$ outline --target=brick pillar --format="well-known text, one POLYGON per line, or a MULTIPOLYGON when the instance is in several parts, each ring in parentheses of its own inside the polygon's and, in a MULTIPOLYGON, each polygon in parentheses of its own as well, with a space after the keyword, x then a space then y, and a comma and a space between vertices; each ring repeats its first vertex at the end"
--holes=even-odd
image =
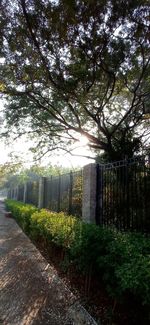
POLYGON ((45 187, 46 177, 41 177, 39 181, 39 193, 38 204, 38 208, 40 209, 44 208, 45 203, 44 205, 45 190, 45 187))
POLYGON ((97 164, 87 164, 83 169, 83 190, 82 209, 82 218, 84 222, 89 223, 95 223, 96 221, 96 210, 97 186, 97 164))

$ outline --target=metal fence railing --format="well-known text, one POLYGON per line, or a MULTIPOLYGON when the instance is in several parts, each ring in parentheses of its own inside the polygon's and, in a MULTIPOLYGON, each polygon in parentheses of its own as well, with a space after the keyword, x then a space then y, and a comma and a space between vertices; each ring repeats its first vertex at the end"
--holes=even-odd
POLYGON ((150 233, 150 162, 144 156, 131 159, 101 165, 99 164, 92 164, 95 171, 93 175, 97 175, 97 177, 90 178, 90 172, 83 177, 83 171, 73 172, 61 175, 41 178, 42 183, 38 180, 28 182, 25 186, 21 185, 8 191, 8 197, 36 205, 36 206, 43 207, 56 212, 63 211, 69 214, 81 217, 83 213, 83 220, 88 220, 87 213, 91 214, 91 204, 93 204, 93 208, 92 212, 93 216, 93 223, 96 217, 96 225, 114 226, 118 229, 125 231, 127 230, 144 232, 150 233), (42 192, 42 200, 39 200, 41 194, 42 192), (42 201, 42 205, 38 203, 42 201), (83 185, 84 183, 84 192, 83 189, 83 185))
POLYGON ((150 232, 150 165, 148 161, 143 157, 127 160, 104 165, 98 165, 97 176, 98 176, 97 183, 97 224, 103 224, 108 226, 113 225, 121 230, 134 230, 146 232, 150 232))
POLYGON ((18 187, 17 200, 19 201, 23 201, 24 197, 24 185, 22 184, 21 183, 18 187))
MULTIPOLYGON (((44 190, 43 196, 44 198, 42 207, 46 208, 50 210, 58 212, 63 211, 67 213, 72 215, 81 217, 82 213, 82 170, 76 172, 72 172, 65 174, 57 176, 44 177, 44 185, 43 192, 44 190)), ((40 179, 36 180, 29 180, 26 184, 13 188, 8 191, 8 198, 16 199, 20 201, 38 206, 39 200, 39 185, 40 179)))
POLYGON ((27 185, 26 194, 26 203, 32 204, 36 206, 38 206, 39 192, 39 180, 35 180, 33 181, 28 181, 26 185, 27 185))
POLYGON ((45 179, 45 186, 44 207, 56 211, 63 211, 74 215, 81 216, 82 214, 82 170, 81 170, 77 172, 72 172, 65 174, 57 176, 52 176, 45 179))

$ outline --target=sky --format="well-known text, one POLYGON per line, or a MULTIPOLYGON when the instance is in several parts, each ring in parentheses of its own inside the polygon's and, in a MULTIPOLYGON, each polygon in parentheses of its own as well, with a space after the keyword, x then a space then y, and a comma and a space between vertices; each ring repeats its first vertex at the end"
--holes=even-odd
MULTIPOLYGON (((29 149, 32 144, 32 143, 28 141, 25 137, 22 137, 22 139, 17 140, 12 144, 13 143, 10 144, 5 140, 0 139, 0 164, 3 164, 13 160, 12 156, 16 156, 20 157, 20 159, 24 161, 24 166, 28 167, 34 164, 34 160, 33 156, 29 150, 29 149)), ((94 160, 85 158, 84 157, 72 156, 69 154, 64 154, 64 153, 58 156, 57 153, 53 153, 50 157, 46 157, 41 160, 41 164, 44 165, 52 164, 53 165, 60 165, 64 167, 68 167, 71 169, 78 167, 83 167, 83 166, 94 162, 94 160)), ((72 153, 79 155, 84 155, 91 156, 91 154, 87 146, 88 140, 84 137, 80 137, 79 148, 73 151, 75 152, 72 153)), ((0 101, 0 111, 3 109, 4 103, 1 98, 0 101)))

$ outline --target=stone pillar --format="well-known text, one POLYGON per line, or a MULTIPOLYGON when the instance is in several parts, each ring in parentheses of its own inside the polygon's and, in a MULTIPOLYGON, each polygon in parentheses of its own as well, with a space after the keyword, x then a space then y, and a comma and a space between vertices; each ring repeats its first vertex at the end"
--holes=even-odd
POLYGON ((40 209, 44 208, 44 201, 45 191, 45 187, 46 177, 41 177, 39 181, 39 193, 38 204, 38 208, 40 209))
POLYGON ((25 203, 27 203, 27 193, 28 187, 26 182, 24 185, 23 201, 25 203))
POLYGON ((87 164, 83 169, 83 189, 82 208, 82 218, 84 222, 89 223, 95 223, 96 221, 96 211, 97 185, 97 164, 87 164))

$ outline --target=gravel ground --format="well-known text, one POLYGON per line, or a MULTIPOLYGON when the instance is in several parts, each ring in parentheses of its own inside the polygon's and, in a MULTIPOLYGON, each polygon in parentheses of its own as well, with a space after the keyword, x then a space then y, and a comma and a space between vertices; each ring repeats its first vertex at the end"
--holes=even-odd
POLYGON ((3 202, 0 202, 0 325, 45 325, 49 324, 54 325, 96 325, 96 322, 80 304, 75 297, 59 278, 56 271, 52 265, 48 264, 41 254, 22 231, 13 219, 5 216, 5 210, 3 202))

